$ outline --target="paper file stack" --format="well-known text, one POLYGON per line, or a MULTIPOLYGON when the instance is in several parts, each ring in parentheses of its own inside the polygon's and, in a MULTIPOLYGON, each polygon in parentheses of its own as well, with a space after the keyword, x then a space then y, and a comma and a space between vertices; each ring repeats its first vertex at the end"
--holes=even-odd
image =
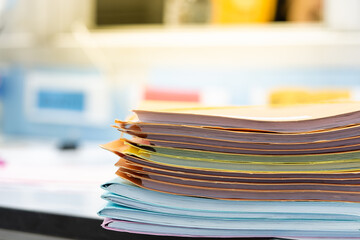
POLYGON ((360 103, 338 103, 285 107, 243 107, 180 109, 164 111, 146 111, 134 110, 138 119, 131 121, 116 121, 116 128, 127 136, 102 146, 119 156, 117 178, 101 186, 106 190, 103 197, 109 204, 98 213, 105 218, 103 227, 111 230, 160 235, 203 237, 287 237, 360 238, 360 103))

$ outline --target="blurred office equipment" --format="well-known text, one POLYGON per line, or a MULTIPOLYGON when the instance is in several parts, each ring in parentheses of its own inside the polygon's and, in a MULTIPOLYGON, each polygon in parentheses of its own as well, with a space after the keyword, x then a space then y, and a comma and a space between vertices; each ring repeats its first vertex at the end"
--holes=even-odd
POLYGON ((113 108, 111 103, 112 95, 99 72, 88 70, 83 70, 49 69, 27 69, 14 67, 9 73, 5 82, 3 98, 4 109, 3 130, 5 134, 45 137, 50 137, 58 139, 71 139, 75 140, 88 139, 98 139, 105 138, 108 133, 103 127, 112 123, 108 116, 113 115, 113 108))
MULTIPOLYGON (((46 0, 35 0, 33 3, 21 0, 17 1, 8 13, 4 30, 0 36, 0 69, 4 69, 9 78, 22 79, 24 88, 31 90, 32 74, 27 74, 43 68, 57 69, 52 76, 48 74, 42 78, 52 78, 64 70, 64 74, 69 75, 66 69, 94 69, 104 75, 100 77, 95 85, 91 83, 92 87, 83 85, 83 91, 87 93, 71 95, 78 104, 75 109, 57 109, 58 114, 61 110, 65 128, 69 127, 71 117, 64 117, 78 113, 77 117, 94 116, 85 120, 84 125, 96 128, 106 122, 104 119, 112 119, 114 115, 123 118, 129 113, 129 110, 141 101, 141 95, 146 87, 172 90, 197 91, 206 104, 260 104, 267 103, 269 94, 274 89, 281 87, 307 87, 316 91, 322 87, 351 89, 351 96, 357 95, 357 75, 360 61, 360 37, 356 31, 338 31, 327 24, 328 9, 337 9, 332 11, 337 16, 344 16, 345 6, 332 7, 334 3, 331 1, 316 1, 313 5, 318 15, 312 19, 316 24, 298 25, 295 23, 275 24, 272 22, 278 4, 284 4, 284 1, 268 1, 266 20, 252 21, 253 25, 240 25, 245 22, 238 21, 236 25, 212 25, 212 10, 225 7, 224 14, 232 9, 229 6, 237 6, 238 18, 246 17, 239 9, 242 7, 260 11, 263 1, 238 0, 238 1, 177 1, 177 0, 151 1, 153 4, 141 5, 137 1, 118 1, 115 5, 109 1, 71 1, 70 0, 51 2, 46 0), (99 98, 113 106, 106 110, 89 103, 89 99, 99 98), (106 97, 92 97, 101 94, 88 89, 93 88, 110 90, 106 97), (216 102, 211 96, 227 96, 216 102), (322 7, 324 11, 324 21, 322 24, 321 15, 322 7), (29 11, 35 17, 26 18, 29 11), (195 19, 194 16, 201 16, 201 19, 195 19), (253 24, 259 21, 265 24, 253 24), (17 72, 10 69, 21 69, 17 72), (79 29, 87 29, 82 32, 79 29), (102 112, 96 115, 94 112, 102 112)), ((24 117, 33 123, 47 126, 60 119, 34 110, 34 101, 24 104, 24 117)), ((58 80, 43 81, 43 84, 54 84, 54 88, 64 87, 58 80)), ((285 1, 298 11, 308 8, 300 7, 296 1, 285 1)), ((5 130, 6 133, 24 131, 23 123, 18 129, 5 130)), ((61 99, 59 92, 51 96, 53 102, 61 99)), ((48 112, 49 106, 41 105, 43 113, 48 112)), ((37 96, 48 99, 48 91, 37 96)), ((311 19, 298 19, 296 22, 303 22, 311 19)), ((20 90, 14 91, 23 99, 20 90)), ((356 19, 350 20, 351 13, 347 20, 356 23, 356 19)), ((6 105, 12 101, 3 98, 6 105)), ((82 130, 73 135, 83 135, 82 130)), ((55 134, 57 132, 52 128, 49 131, 55 134)), ((3 95, 7 92, 6 87, 3 88, 3 95)), ((28 90, 23 92, 31 95, 28 90)))

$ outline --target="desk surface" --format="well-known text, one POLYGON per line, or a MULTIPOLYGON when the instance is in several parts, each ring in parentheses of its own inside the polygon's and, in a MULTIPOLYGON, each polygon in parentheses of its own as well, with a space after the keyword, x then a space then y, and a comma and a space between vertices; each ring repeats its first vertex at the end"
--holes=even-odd
POLYGON ((4 144, 0 144, 0 160, 3 164, 0 164, 0 207, 4 207, 27 210, 34 210, 42 212, 62 214, 72 216, 85 217, 99 219, 97 215, 97 211, 102 208, 105 203, 100 197, 102 191, 99 185, 115 176, 114 172, 117 171, 113 164, 118 160, 112 154, 100 148, 97 144, 91 143, 82 144, 79 149, 66 151, 57 149, 55 143, 33 142, 25 142, 23 141, 4 144))

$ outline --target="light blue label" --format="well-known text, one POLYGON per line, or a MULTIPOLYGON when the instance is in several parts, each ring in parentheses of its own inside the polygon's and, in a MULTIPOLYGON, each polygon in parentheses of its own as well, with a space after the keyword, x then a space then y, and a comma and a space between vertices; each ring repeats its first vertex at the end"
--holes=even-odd
POLYGON ((84 109, 85 96, 84 93, 80 92, 70 92, 58 91, 40 90, 38 93, 38 100, 37 104, 40 109, 45 109, 64 110, 79 111, 83 111, 84 109))

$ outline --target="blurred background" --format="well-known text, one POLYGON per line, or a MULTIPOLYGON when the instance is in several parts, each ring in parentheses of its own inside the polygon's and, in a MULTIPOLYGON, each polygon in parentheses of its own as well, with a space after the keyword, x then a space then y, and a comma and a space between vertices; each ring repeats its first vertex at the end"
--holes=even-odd
POLYGON ((125 119, 134 108, 157 109, 172 106, 287 104, 317 102, 332 100, 360 100, 360 0, 146 0, 64 0, 60 1, 42 0, 0 0, 0 192, 0 205, 95 217, 99 201, 98 183, 104 182, 113 176, 116 157, 100 149, 98 145, 118 138, 120 134, 110 127, 115 118, 125 119))

